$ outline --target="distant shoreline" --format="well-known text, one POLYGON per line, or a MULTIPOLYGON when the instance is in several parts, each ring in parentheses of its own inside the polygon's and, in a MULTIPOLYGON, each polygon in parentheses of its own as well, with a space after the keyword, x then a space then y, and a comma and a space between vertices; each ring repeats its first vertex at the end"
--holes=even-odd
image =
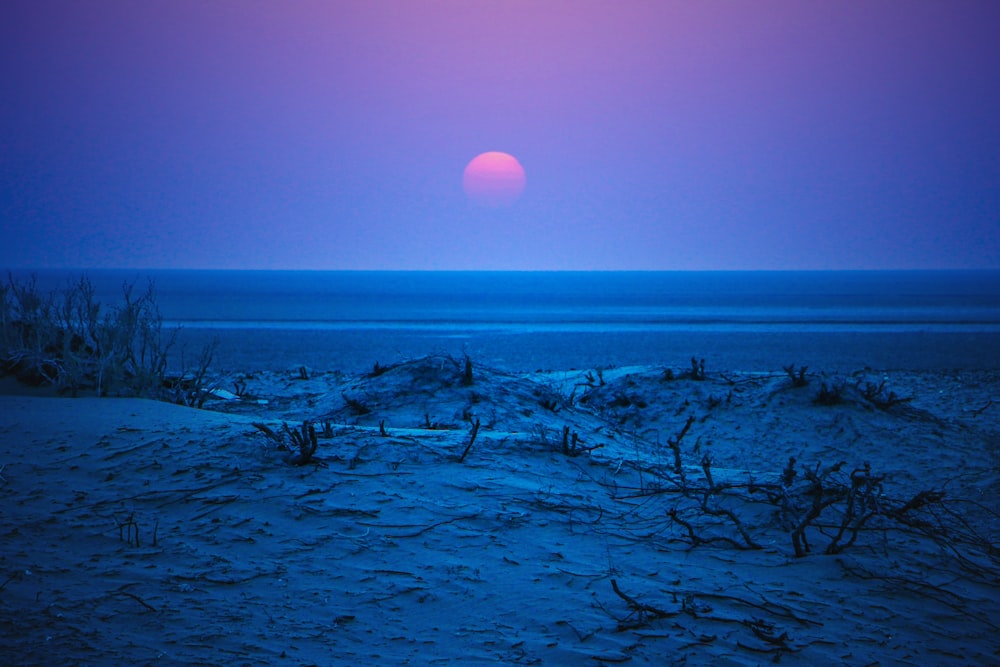
MULTIPOLYGON (((478 362, 513 371, 552 370, 630 365, 685 366, 691 357, 705 358, 708 367, 773 372, 792 362, 819 371, 845 373, 861 368, 916 370, 986 370, 1000 368, 1000 270, 649 272, 521 272, 118 270, 83 270, 94 287, 97 300, 109 309, 121 300, 123 284, 131 282, 141 291, 151 279, 164 328, 181 327, 174 364, 183 350, 188 360, 216 337, 221 339, 214 366, 231 370, 279 370, 301 366, 350 372, 436 353, 473 356, 478 362)), ((37 275, 39 291, 60 291, 81 272, 52 268, 37 275)))
POLYGON ((636 365, 684 369, 692 356, 705 359, 709 369, 756 372, 780 372, 785 364, 807 365, 816 372, 847 373, 862 369, 922 371, 1000 370, 1000 336, 994 333, 833 333, 745 332, 737 334, 714 332, 655 332, 551 333, 427 335, 404 331, 241 329, 182 329, 178 345, 189 348, 189 354, 218 337, 220 342, 214 367, 234 371, 283 370, 304 365, 316 369, 354 373, 369 370, 376 361, 384 365, 435 353, 459 357, 467 353, 477 362, 509 371, 564 370, 636 365))
POLYGON ((1000 268, 881 268, 795 269, 370 269, 326 269, 308 268, 300 269, 278 268, 177 268, 155 267, 134 268, 124 267, 10 267, 5 269, 16 274, 57 272, 75 274, 88 273, 127 273, 140 274, 167 273, 301 273, 384 274, 601 274, 835 274, 976 273, 991 273, 1000 274, 1000 268))

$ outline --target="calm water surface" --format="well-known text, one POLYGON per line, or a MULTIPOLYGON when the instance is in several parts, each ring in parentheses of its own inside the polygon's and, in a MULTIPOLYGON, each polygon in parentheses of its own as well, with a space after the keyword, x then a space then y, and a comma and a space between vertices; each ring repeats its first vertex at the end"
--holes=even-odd
POLYGON ((36 271, 41 289, 58 289, 84 273, 93 283, 103 304, 117 303, 126 281, 141 289, 152 280, 165 322, 182 328, 181 343, 189 355, 216 336, 220 340, 219 365, 232 370, 281 369, 305 365, 353 372, 427 353, 470 354, 481 362, 513 370, 560 369, 633 364, 685 367, 690 356, 705 357, 710 369, 778 370, 789 362, 841 373, 859 368, 956 369, 1000 368, 1000 271, 856 272, 556 272, 399 272, 103 271, 36 271))

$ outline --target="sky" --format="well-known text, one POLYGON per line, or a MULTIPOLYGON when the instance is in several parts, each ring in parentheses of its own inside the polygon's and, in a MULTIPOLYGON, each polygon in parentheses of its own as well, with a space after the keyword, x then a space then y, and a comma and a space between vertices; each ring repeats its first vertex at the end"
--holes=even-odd
POLYGON ((86 268, 618 270, 902 269, 1000 268, 1000 3, 993 0, 604 0, 3 0, 0 17, 0 268, 86 268), (461 189, 464 166, 484 150, 515 155, 526 170, 526 189, 514 206, 478 207, 461 189))

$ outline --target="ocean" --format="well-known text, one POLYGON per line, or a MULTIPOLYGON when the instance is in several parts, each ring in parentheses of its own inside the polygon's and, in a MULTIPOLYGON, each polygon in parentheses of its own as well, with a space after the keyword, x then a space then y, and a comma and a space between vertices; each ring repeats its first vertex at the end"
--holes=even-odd
POLYGON ((416 272, 44 270, 35 272, 40 290, 60 289, 85 274, 105 307, 120 302, 122 285, 131 281, 140 292, 151 280, 165 325, 180 328, 177 351, 189 363, 212 338, 220 341, 214 368, 228 372, 307 368, 356 372, 427 354, 469 355, 475 362, 512 371, 562 370, 645 364, 685 370, 693 357, 706 359, 706 370, 779 371, 788 363, 837 374, 863 369, 954 370, 1000 369, 1000 271, 716 272, 416 272))

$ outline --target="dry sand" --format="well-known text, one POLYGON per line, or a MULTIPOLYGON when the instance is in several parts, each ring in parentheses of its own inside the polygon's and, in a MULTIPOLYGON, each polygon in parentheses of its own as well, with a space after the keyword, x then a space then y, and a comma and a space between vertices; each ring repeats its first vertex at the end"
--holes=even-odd
POLYGON ((700 381, 648 367, 517 375, 475 367, 468 385, 461 362, 430 356, 360 378, 334 373, 248 375, 243 399, 213 400, 199 411, 145 400, 0 395, 0 664, 96 664, 369 665, 428 664, 653 665, 836 664, 999 664, 1000 637, 998 492, 1000 488, 1000 373, 863 373, 847 378, 840 405, 814 405, 820 386, 837 380, 811 374, 807 387, 794 387, 785 374, 712 373, 700 381), (811 507, 805 471, 841 462, 844 470, 824 478, 828 489, 869 475, 886 477, 865 496, 870 519, 843 551, 827 554, 847 501, 825 508, 804 532, 812 551, 796 558, 790 533, 811 507), (315 460, 301 467, 251 422, 297 426, 307 418, 322 427, 315 460), (885 379, 887 391, 913 399, 881 410, 858 391, 885 379), (791 456, 797 459, 784 517, 775 494, 791 456), (945 491, 943 501, 900 510, 921 490, 945 491), (690 417, 694 418, 680 443, 683 482, 670 447, 690 417), (463 463, 459 461, 476 418, 482 425, 463 463), (702 464, 710 460, 711 487, 702 464))

